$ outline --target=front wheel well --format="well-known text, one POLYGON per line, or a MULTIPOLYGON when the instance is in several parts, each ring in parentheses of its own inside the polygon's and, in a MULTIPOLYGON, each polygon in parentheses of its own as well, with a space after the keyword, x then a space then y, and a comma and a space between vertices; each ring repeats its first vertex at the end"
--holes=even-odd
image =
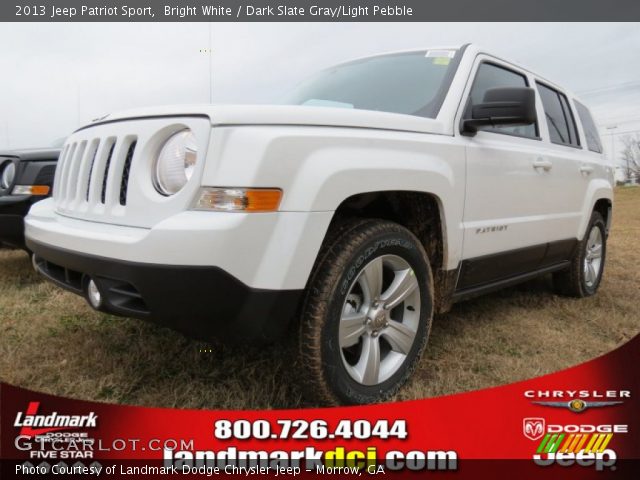
POLYGON ((338 231, 340 225, 349 219, 358 218, 389 220, 399 224, 411 231, 420 241, 427 253, 434 277, 435 308, 436 312, 443 312, 449 309, 453 278, 445 269, 447 252, 445 238, 444 220, 441 210, 441 204, 437 196, 429 193, 410 191, 380 191, 357 194, 347 198, 337 208, 330 224, 325 241, 330 237, 332 232, 338 231))

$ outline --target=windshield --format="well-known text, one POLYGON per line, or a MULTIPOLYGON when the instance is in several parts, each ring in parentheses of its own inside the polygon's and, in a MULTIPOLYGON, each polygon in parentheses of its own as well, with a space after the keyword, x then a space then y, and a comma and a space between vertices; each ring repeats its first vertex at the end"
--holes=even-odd
POLYGON ((432 118, 436 117, 455 70, 454 58, 457 50, 431 50, 425 51, 386 55, 364 59, 336 66, 320 72, 317 76, 303 83, 286 99, 284 103, 301 105, 337 107, 388 112, 414 115, 432 118))

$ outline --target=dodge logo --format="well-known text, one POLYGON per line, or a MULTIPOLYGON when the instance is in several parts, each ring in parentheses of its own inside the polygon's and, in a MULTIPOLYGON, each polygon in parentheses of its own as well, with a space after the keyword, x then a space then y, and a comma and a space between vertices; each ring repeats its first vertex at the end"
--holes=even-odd
POLYGON ((545 418, 523 418, 523 433, 525 437, 531 440, 536 440, 540 438, 544 435, 545 431, 545 418))

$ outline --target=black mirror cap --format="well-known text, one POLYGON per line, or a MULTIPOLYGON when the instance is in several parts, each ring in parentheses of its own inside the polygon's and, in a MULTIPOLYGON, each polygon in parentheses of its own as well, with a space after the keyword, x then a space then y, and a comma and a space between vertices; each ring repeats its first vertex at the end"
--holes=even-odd
POLYGON ((535 91, 528 87, 500 87, 487 89, 482 103, 471 106, 471 119, 463 120, 463 133, 475 134, 480 126, 497 126, 501 125, 520 126, 530 125, 536 122, 537 116, 535 101, 535 91))

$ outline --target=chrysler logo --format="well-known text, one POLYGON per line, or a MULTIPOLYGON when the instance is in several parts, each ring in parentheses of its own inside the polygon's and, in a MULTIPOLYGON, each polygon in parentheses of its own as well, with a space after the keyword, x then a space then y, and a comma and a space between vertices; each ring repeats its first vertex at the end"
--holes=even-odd
POLYGON ((580 413, 588 408, 599 407, 607 407, 622 404, 622 401, 587 401, 580 399, 572 399, 574 400, 557 402, 551 401, 534 401, 531 403, 543 406, 552 407, 567 408, 573 412, 580 413))

